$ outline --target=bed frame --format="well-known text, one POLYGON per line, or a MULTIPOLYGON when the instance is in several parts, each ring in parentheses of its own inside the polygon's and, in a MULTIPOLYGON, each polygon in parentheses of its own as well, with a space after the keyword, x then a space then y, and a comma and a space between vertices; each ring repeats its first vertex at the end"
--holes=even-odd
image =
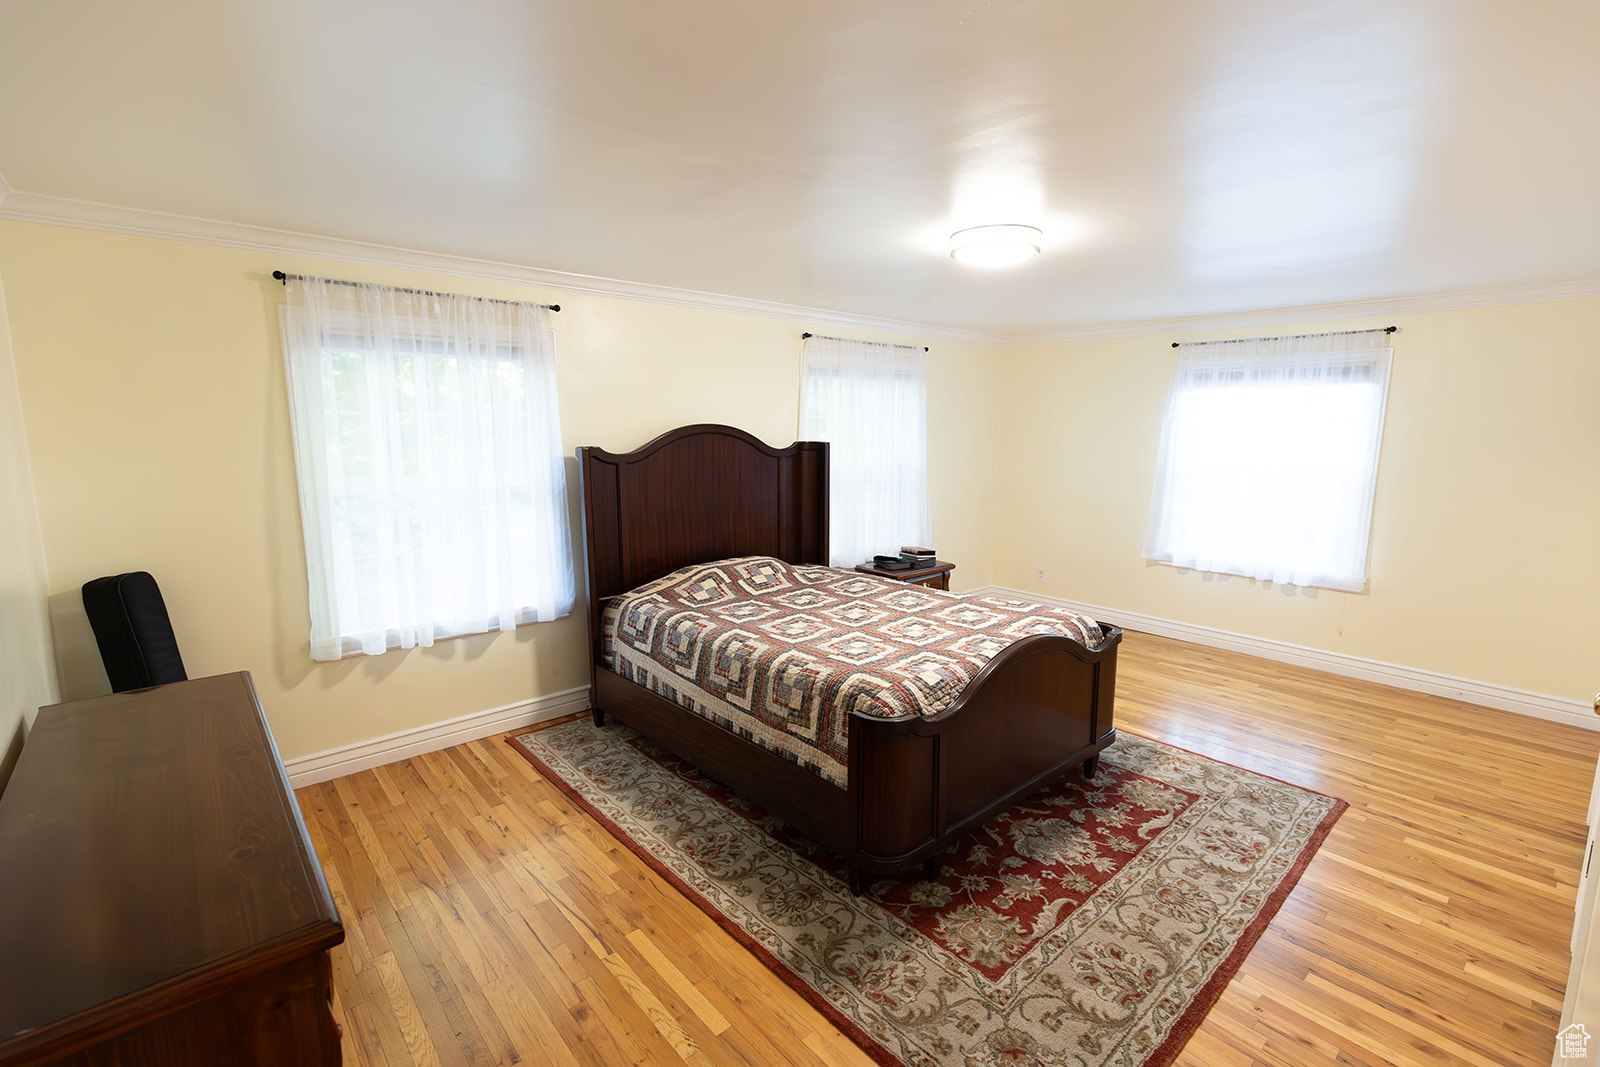
POLYGON ((804 441, 779 450, 734 427, 704 424, 672 430, 631 453, 615 454, 591 446, 577 449, 585 540, 594 722, 599 725, 611 714, 846 858, 852 891, 859 892, 868 874, 893 874, 933 862, 947 844, 1078 764, 1092 776, 1098 754, 1115 739, 1113 714, 1118 628, 1102 625, 1107 641, 1093 652, 1064 636, 1037 635, 1015 642, 989 661, 952 705, 932 718, 887 721, 853 713, 848 724, 848 788, 842 789, 601 667, 601 617, 609 600, 683 566, 745 555, 770 555, 795 564, 828 564, 828 445, 804 441))

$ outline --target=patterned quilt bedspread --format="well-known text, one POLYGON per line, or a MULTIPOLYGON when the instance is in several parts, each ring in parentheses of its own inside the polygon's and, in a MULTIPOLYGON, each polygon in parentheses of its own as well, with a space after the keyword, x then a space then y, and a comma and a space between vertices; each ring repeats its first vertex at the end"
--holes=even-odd
POLYGON ((1094 650, 1104 639, 1095 621, 1075 612, 998 597, 951 593, 829 567, 790 564, 771 557, 744 557, 684 568, 614 599, 603 614, 603 667, 706 719, 790 760, 841 788, 848 782, 848 717, 854 712, 885 718, 931 716, 948 707, 990 659, 1009 644, 1032 634, 1062 634, 1094 650))

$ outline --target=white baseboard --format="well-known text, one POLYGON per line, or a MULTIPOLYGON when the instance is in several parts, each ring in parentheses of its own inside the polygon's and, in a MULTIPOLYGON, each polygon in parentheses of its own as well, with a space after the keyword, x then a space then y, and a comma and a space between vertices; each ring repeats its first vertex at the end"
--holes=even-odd
POLYGON ((589 686, 585 685, 557 693, 484 711, 287 761, 285 767, 292 786, 298 788, 477 739, 534 725, 587 709, 591 706, 589 686))
MULTIPOLYGON (((1168 619, 999 586, 985 586, 966 592, 1008 597, 1062 607, 1133 630, 1357 678, 1600 731, 1600 720, 1585 703, 1505 686, 1168 619)), ((532 700, 492 709, 285 762, 291 784, 297 788, 484 737, 520 729, 590 708, 589 686, 582 686, 532 700)))
POLYGON ((1066 608, 1129 629, 1388 685, 1600 731, 1600 719, 1587 703, 1407 666, 1379 661, 1168 619, 999 586, 990 586, 968 592, 1009 597, 1066 608))

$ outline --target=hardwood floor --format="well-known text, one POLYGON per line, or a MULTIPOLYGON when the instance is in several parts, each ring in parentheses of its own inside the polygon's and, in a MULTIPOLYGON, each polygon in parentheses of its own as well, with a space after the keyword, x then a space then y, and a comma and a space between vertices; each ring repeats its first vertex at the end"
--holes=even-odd
MULTIPOLYGON (((1563 994, 1586 807, 1600 736, 1589 731, 1130 632, 1119 661, 1118 726, 1347 799, 1351 805, 1272 924, 1178 1060, 1184 1065, 1417 1064, 1549 1064, 1563 994)), ((333 953, 336 1000, 349 1064, 620 1064, 869 1065, 871 1061, 777 978, 563 796, 499 739, 491 738, 303 789, 297 793, 344 920, 348 943, 333 953)))

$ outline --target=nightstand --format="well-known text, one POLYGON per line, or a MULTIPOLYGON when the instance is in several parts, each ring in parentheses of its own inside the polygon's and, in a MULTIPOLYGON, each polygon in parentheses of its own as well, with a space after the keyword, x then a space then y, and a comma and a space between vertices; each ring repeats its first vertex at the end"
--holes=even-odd
POLYGON ((884 570, 871 563, 859 565, 854 569, 858 572, 941 590, 949 590, 949 577, 955 566, 952 562, 936 561, 929 566, 916 566, 902 570, 884 570))

